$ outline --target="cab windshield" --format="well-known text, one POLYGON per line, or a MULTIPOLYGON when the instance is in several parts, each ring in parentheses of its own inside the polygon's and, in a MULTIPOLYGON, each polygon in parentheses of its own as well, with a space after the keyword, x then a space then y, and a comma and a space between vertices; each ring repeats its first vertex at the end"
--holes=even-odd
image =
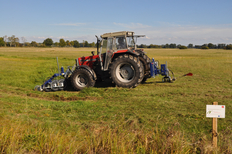
POLYGON ((129 50, 130 49, 136 49, 136 43, 134 39, 134 37, 127 37, 127 42, 129 50))

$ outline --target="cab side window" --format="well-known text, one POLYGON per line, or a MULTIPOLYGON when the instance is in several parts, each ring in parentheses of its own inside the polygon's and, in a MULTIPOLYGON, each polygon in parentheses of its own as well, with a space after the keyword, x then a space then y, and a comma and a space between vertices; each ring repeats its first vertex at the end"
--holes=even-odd
POLYGON ((116 40, 116 45, 117 49, 127 49, 126 41, 124 37, 117 37, 116 40))

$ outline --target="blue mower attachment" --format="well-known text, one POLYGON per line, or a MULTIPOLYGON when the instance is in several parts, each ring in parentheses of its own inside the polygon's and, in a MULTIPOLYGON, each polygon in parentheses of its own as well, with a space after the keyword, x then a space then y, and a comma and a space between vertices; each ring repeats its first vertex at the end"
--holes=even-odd
POLYGON ((168 69, 167 65, 167 61, 166 64, 161 64, 160 66, 160 70, 159 67, 159 62, 154 60, 154 58, 152 58, 152 62, 150 64, 150 71, 151 77, 156 78, 154 77, 160 75, 164 76, 162 80, 164 82, 172 82, 176 80, 172 71, 168 69), (171 71, 172 75, 172 79, 169 75, 171 71))
POLYGON ((67 82, 66 82, 67 80, 71 75, 73 71, 74 65, 73 68, 70 66, 69 65, 67 69, 64 73, 64 70, 63 65, 60 70, 59 72, 59 68, 58 59, 57 57, 58 73, 56 73, 51 77, 46 80, 41 86, 39 85, 35 86, 34 90, 49 92, 52 91, 64 90, 67 86, 67 82), (55 78, 59 78, 62 77, 62 79, 57 79, 55 78))
POLYGON ((67 70, 65 71, 67 72, 64 72, 64 68, 62 66, 61 69, 61 73, 56 73, 50 78, 44 82, 41 86, 39 85, 35 86, 34 90, 49 92, 52 91, 64 90, 67 86, 66 79, 72 74, 72 70, 70 69, 70 65, 67 70), (54 79, 58 77, 59 77, 61 76, 64 78, 57 80, 59 79, 54 79))

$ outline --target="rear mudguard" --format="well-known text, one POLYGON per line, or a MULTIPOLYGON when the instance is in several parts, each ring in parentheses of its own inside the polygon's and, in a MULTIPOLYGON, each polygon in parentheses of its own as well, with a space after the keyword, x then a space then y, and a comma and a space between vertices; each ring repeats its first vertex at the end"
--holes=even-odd
POLYGON ((139 55, 139 53, 134 50, 123 50, 113 53, 113 57, 112 55, 111 60, 112 61, 116 58, 121 55, 127 54, 132 55, 138 57, 139 55))
POLYGON ((114 52, 114 53, 112 57, 113 57, 118 54, 129 54, 137 56, 139 56, 139 53, 134 50, 120 50, 116 52, 114 52))
POLYGON ((90 73, 95 81, 96 79, 97 81, 97 77, 96 74, 93 69, 92 70, 89 66, 85 65, 79 65, 81 66, 77 66, 76 69, 83 68, 90 72, 90 73))
POLYGON ((135 50, 129 50, 125 49, 127 50, 118 50, 117 52, 113 52, 113 50, 110 50, 106 52, 105 60, 104 65, 104 69, 102 70, 107 71, 109 68, 109 64, 116 58, 121 55, 126 54, 132 55, 137 57, 139 56, 139 52, 138 54, 135 50))

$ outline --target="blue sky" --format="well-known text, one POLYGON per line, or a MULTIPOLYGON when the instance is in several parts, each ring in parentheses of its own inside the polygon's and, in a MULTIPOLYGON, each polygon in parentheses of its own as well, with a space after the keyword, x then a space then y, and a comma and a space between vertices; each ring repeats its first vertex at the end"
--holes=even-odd
POLYGON ((232 0, 156 0, 119 0, 115 1, 111 0, 65 0, 41 0, 37 1, 29 0, 0 0, 0 12, 1 16, 0 23, 0 36, 10 36, 14 35, 20 38, 25 37, 28 42, 34 41, 41 42, 47 38, 51 38, 55 41, 59 41, 60 37, 66 40, 77 40, 81 42, 84 40, 91 42, 96 42, 95 35, 100 35, 104 33, 120 31, 133 31, 137 34, 143 34, 147 36, 138 40, 138 44, 159 44, 173 43, 185 45, 192 43, 195 45, 201 45, 205 43, 212 43, 216 44, 221 43, 232 44, 232 0))

